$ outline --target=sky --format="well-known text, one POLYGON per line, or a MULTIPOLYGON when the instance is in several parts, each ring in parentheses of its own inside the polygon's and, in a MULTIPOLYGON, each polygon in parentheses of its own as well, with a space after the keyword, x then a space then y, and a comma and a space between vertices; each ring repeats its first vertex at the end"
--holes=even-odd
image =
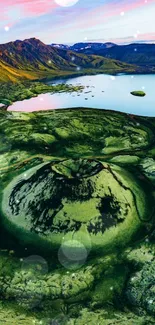
POLYGON ((18 39, 22 40, 33 37, 37 38, 47 44, 55 43, 72 44, 78 42, 114 42, 119 44, 123 43, 138 42, 155 42, 155 0, 79 0, 0 0, 0 43, 4 43, 18 39))

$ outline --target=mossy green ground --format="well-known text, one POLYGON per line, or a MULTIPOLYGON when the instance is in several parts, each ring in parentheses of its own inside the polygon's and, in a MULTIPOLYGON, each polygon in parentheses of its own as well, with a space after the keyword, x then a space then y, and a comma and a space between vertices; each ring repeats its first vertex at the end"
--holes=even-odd
POLYGON ((52 85, 48 85, 44 83, 38 82, 32 82, 26 81, 28 82, 18 83, 2 83, 0 89, 0 103, 4 105, 4 108, 10 106, 13 102, 18 101, 20 101, 34 97, 36 97, 40 94, 46 93, 50 93, 71 92, 80 91, 84 88, 81 86, 73 86, 65 84, 52 85))
POLYGON ((139 185, 134 177, 124 169, 116 165, 86 159, 74 160, 69 159, 58 162, 53 161, 45 164, 40 164, 36 167, 31 168, 25 173, 21 174, 11 182, 3 191, 3 195, 1 212, 4 217, 3 221, 11 231, 16 233, 16 236, 30 244, 36 243, 37 246, 46 245, 50 250, 60 247, 62 240, 66 241, 79 239, 89 250, 89 241, 87 244, 87 237, 89 237, 91 242, 91 251, 96 253, 100 251, 102 255, 127 244, 143 223, 150 219, 151 209, 145 192, 141 190, 139 185))
MULTIPOLYGON (((49 253, 38 236, 37 243, 28 242, 28 236, 23 228, 23 233, 17 233, 5 223, 4 216, 1 212, 0 248, 0 295, 1 299, 0 310, 0 324, 26 325, 33 324, 51 325, 56 324, 76 325, 97 324, 113 325, 117 324, 130 325, 145 325, 154 324, 155 315, 153 297, 154 284, 153 280, 154 264, 154 202, 155 192, 154 187, 155 153, 155 119, 140 117, 102 110, 84 109, 74 109, 32 113, 13 113, 4 111, 0 111, 0 163, 1 201, 6 192, 7 186, 20 178, 24 173, 33 175, 32 171, 51 164, 53 169, 52 173, 59 173, 59 177, 65 177, 67 184, 75 178, 80 177, 86 181, 89 176, 97 192, 97 184, 104 183, 104 191, 109 186, 111 193, 120 200, 122 205, 127 198, 132 212, 137 204, 138 211, 132 213, 132 219, 126 216, 127 224, 121 231, 117 232, 120 226, 112 227, 105 233, 98 232, 87 248, 89 252, 87 259, 74 269, 65 267, 59 254, 59 260, 55 249, 49 253), (42 269, 42 262, 37 261, 37 270, 30 262, 29 269, 24 268, 28 257, 40 254, 47 264, 46 273, 42 269), (94 160, 98 164, 110 167, 112 174, 105 170, 93 176, 94 160), (146 300, 152 302, 148 305, 144 300, 139 301, 139 295, 145 295, 144 289, 148 290, 146 300), (122 189, 124 184, 133 190, 134 195, 129 198, 128 189, 122 189), (100 251, 93 249, 98 240, 102 241, 100 251), (82 167, 79 171, 75 162, 82 161, 82 167), (140 286, 140 280, 143 275, 145 284, 140 286), (104 173, 103 180, 96 177, 104 173), (114 187, 119 178, 119 186, 114 187), (116 247, 114 236, 117 233, 116 247), (104 247, 105 238, 109 239, 104 247), (89 165, 83 162, 90 161, 89 165), (136 281, 132 281, 135 276, 136 281), (66 163, 62 164, 63 159, 66 163)), ((77 203, 72 205, 65 203, 62 209, 70 218, 77 213, 77 203)), ((88 219, 91 213, 95 216, 94 201, 93 206, 85 204, 82 220, 88 219)), ((83 194, 87 188, 86 183, 83 184, 83 194)), ((76 238, 76 233, 74 239, 83 240, 80 236, 76 238)), ((59 216, 59 220, 63 217, 59 216)))
POLYGON ((131 94, 135 96, 143 97, 146 96, 146 93, 142 91, 132 91, 131 94))

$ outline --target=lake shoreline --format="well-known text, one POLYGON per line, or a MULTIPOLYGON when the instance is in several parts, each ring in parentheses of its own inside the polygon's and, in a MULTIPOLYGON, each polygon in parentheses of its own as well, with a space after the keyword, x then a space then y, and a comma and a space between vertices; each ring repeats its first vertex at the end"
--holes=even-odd
MULTIPOLYGON (((47 85, 49 82, 56 81, 63 79, 63 80, 72 79, 79 77, 86 76, 106 75, 112 76, 129 75, 155 75, 155 71, 146 72, 138 71, 140 72, 133 71, 135 72, 112 72, 114 73, 98 71, 96 74, 96 72, 88 73, 80 73, 70 74, 66 75, 56 76, 52 78, 51 77, 47 78, 40 79, 39 81, 41 82, 45 82, 47 85)), ((31 82, 35 82, 38 80, 33 81, 31 82)))
POLYGON ((80 91, 84 88, 81 86, 77 86, 64 84, 56 85, 50 85, 43 83, 35 82, 32 83, 28 83, 22 84, 21 82, 18 86, 19 88, 17 92, 17 86, 15 83, 14 85, 6 84, 4 88, 3 95, 1 94, 0 99, 1 97, 0 101, 2 106, 0 108, 2 110, 6 110, 15 103, 18 102, 31 99, 37 97, 42 94, 50 93, 53 94, 65 92, 71 92, 80 91), (7 89, 10 87, 10 91, 7 89), (9 95, 7 93, 9 92, 9 95))
POLYGON ((45 92, 39 91, 36 98, 28 98, 28 100, 16 101, 13 105, 8 107, 8 111, 14 111, 29 112, 70 108, 87 107, 91 108, 95 107, 98 109, 104 109, 122 112, 129 114, 145 116, 155 116, 154 94, 152 85, 155 80, 155 74, 148 75, 144 74, 128 74, 120 73, 116 75, 102 74, 95 75, 91 75, 73 78, 57 78, 50 81, 46 84, 38 83, 43 87, 51 87, 54 91, 55 87, 71 87, 71 91, 67 92, 63 88, 63 94, 61 91, 55 92, 50 90, 45 92), (145 97, 134 96, 130 93, 134 91, 145 91, 146 95, 145 97), (81 89, 77 87, 83 87, 81 89))

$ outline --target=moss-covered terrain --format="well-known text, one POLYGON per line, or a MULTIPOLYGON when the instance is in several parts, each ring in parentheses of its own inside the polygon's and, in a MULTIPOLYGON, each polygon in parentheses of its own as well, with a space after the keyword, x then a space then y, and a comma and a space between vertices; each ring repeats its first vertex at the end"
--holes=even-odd
POLYGON ((144 97, 146 96, 146 93, 142 91, 132 91, 131 93, 133 96, 144 97))
POLYGON ((154 279, 155 263, 155 233, 154 229, 155 207, 155 119, 109 111, 79 108, 73 109, 28 113, 0 111, 0 118, 0 245, 0 324, 25 325, 36 324, 51 325, 55 324, 78 325, 94 324, 107 325, 147 325, 155 323, 154 279))
MULTIPOLYGON (((30 243, 36 240, 36 245, 41 245, 41 241, 48 246, 52 250, 53 246, 59 248, 63 239, 64 235, 66 235, 67 240, 78 239, 87 247, 87 238, 89 235, 91 242, 91 252, 100 250, 103 255, 104 249, 112 251, 119 245, 125 245, 132 237, 139 227, 142 222, 150 218, 151 210, 145 193, 139 187, 139 185, 135 179, 123 169, 115 165, 107 163, 100 163, 99 161, 82 159, 78 160, 71 160, 54 161, 31 168, 26 172, 13 179, 6 188, 3 193, 2 208, 2 213, 4 216, 4 222, 8 223, 8 227, 17 233, 19 232, 19 239, 22 231, 26 230, 28 236, 27 241, 30 243), (126 238, 120 234, 126 232, 126 238)), ((74 246, 77 251, 83 248, 74 246)))
POLYGON ((1 109, 5 109, 9 106, 14 102, 32 98, 32 97, 36 97, 40 94, 49 93, 54 94, 52 93, 71 92, 81 91, 84 88, 81 86, 76 86, 64 84, 52 85, 48 85, 42 82, 32 82, 26 81, 28 82, 18 83, 1 83, 0 92, 0 103, 4 105, 1 109))

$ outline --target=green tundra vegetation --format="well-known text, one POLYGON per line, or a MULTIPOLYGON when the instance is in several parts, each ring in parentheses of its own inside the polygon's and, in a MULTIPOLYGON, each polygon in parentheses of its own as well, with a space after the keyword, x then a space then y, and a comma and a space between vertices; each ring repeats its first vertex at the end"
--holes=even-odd
POLYGON ((142 91, 132 91, 131 94, 135 96, 143 97, 146 96, 146 93, 142 91))
POLYGON ((28 82, 18 83, 11 83, 13 82, 7 83, 3 83, 1 84, 0 93, 0 103, 4 105, 4 109, 5 108, 9 106, 14 102, 17 101, 21 101, 25 99, 28 99, 33 97, 37 97, 39 94, 48 93, 50 92, 51 94, 55 93, 66 92, 73 92, 80 91, 84 88, 81 86, 76 86, 64 84, 52 85, 48 85, 42 82, 34 82, 26 81, 28 82))
POLYGON ((0 111, 0 252, 0 324, 23 325, 38 324, 49 325, 85 325, 89 324, 110 325, 147 325, 154 324, 155 314, 154 276, 155 268, 155 233, 154 229, 155 215, 155 118, 140 117, 112 111, 78 108, 28 113, 0 111))

